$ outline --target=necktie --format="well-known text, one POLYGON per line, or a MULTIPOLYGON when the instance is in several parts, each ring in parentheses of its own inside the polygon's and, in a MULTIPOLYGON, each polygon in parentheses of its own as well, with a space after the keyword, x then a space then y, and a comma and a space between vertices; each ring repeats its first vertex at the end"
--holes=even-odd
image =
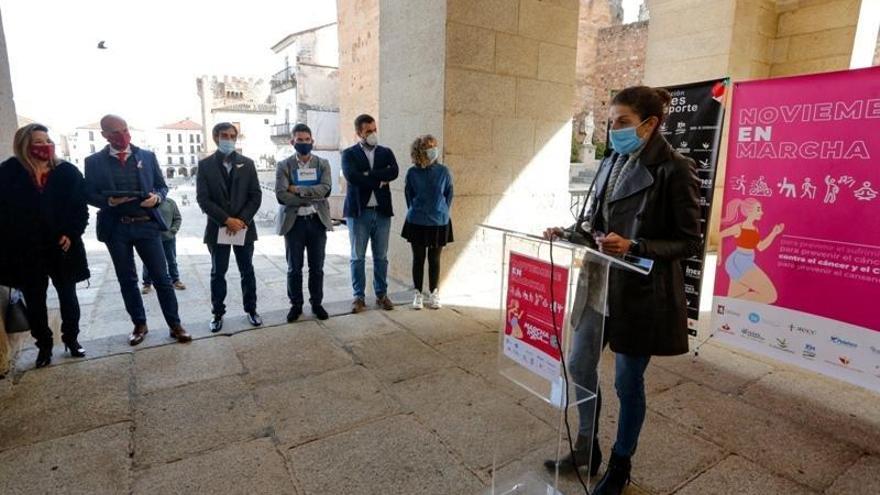
POLYGON ((126 163, 127 153, 124 151, 118 153, 117 158, 118 158, 120 162, 122 167, 124 167, 126 163))

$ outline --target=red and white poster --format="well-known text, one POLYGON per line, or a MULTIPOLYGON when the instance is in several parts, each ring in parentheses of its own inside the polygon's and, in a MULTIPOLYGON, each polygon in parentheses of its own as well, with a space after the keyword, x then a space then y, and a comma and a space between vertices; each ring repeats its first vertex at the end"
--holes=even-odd
POLYGON ((550 287, 551 263, 516 253, 511 251, 509 266, 505 313, 504 344, 504 354, 509 358, 544 378, 553 381, 561 375, 560 344, 565 318, 565 308, 569 275, 568 268, 556 265, 552 267, 553 284, 551 303, 551 291, 550 287))
POLYGON ((716 281, 713 328, 718 339, 880 392, 880 174, 880 67, 867 69, 739 83, 734 84, 729 145, 721 223, 721 247, 716 281))

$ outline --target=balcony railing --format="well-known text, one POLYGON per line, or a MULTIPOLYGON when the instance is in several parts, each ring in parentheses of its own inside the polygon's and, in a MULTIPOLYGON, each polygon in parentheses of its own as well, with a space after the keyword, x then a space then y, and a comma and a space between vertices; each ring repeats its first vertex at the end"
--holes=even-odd
POLYGON ((281 124, 275 124, 271 126, 271 137, 285 141, 289 140, 292 130, 295 125, 294 123, 283 123, 281 124))
POLYGON ((296 78, 294 69, 291 67, 286 67, 286 68, 278 72, 271 77, 270 86, 273 91, 279 92, 296 86, 296 78))

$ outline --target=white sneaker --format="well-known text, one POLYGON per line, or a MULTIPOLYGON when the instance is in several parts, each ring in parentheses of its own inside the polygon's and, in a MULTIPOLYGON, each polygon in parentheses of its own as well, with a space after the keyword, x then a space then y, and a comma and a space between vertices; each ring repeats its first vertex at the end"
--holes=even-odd
POLYGON ((440 309, 442 306, 440 300, 439 293, 439 289, 435 288, 429 295, 428 306, 432 309, 440 309))
POLYGON ((420 310, 424 308, 423 300, 423 296, 421 291, 415 290, 414 293, 414 298, 412 304, 412 308, 416 310, 420 310))

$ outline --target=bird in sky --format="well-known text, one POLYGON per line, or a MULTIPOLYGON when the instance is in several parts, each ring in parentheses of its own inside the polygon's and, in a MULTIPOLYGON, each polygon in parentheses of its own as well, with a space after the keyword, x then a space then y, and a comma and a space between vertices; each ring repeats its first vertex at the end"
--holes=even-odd
POLYGON ((105 45, 105 41, 103 40, 99 42, 97 46, 98 49, 105 49, 109 48, 105 45))

